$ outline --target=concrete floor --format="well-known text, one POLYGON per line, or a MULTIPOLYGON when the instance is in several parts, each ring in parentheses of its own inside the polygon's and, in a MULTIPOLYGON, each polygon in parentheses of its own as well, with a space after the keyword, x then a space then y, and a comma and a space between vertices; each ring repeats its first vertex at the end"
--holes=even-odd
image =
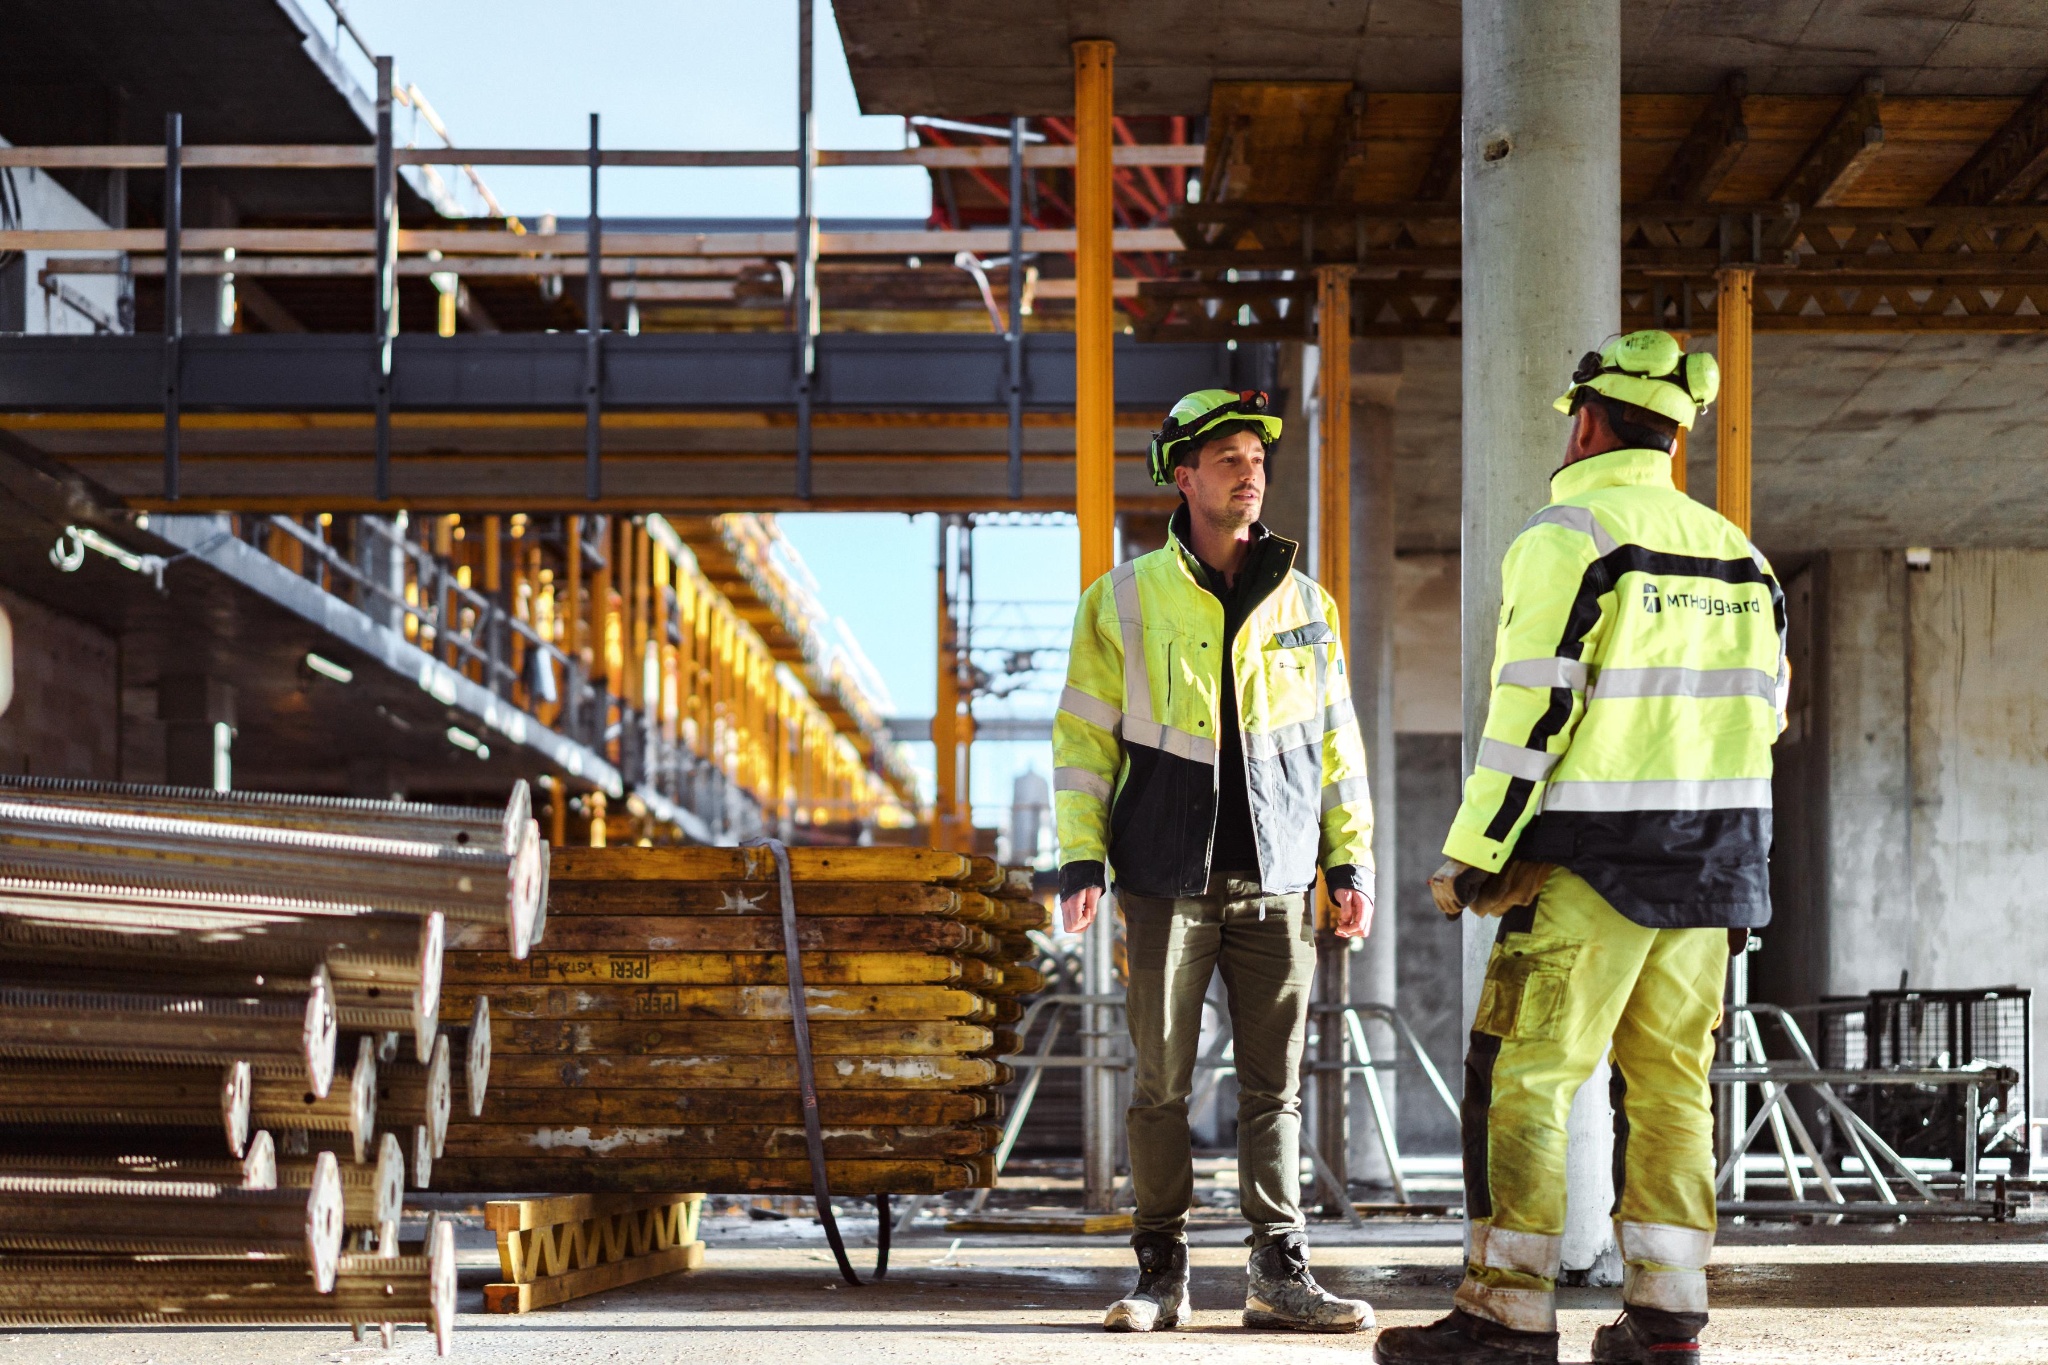
MULTIPOLYGON (((1371 1337, 1285 1338, 1247 1334, 1237 1326, 1243 1255, 1236 1230, 1219 1221, 1195 1234, 1195 1330, 1151 1337, 1105 1337, 1094 1328, 1102 1308, 1128 1284, 1128 1251, 1117 1238, 953 1236, 920 1231, 900 1243, 886 1284, 857 1290, 842 1286, 814 1222, 761 1223, 723 1216, 704 1221, 710 1256, 705 1271, 649 1283, 521 1319, 482 1315, 480 1286, 496 1276, 479 1227, 464 1236, 462 1314, 456 1333, 456 1357, 506 1364, 553 1362, 889 1365, 1065 1365, 1083 1348, 1120 1361, 1286 1361, 1290 1365, 1369 1360, 1371 1337)), ((1712 1271, 1715 1307, 1708 1356, 1717 1363, 2048 1362, 2048 1225, 1730 1229, 1723 1233, 1712 1271)), ((422 1329, 403 1329, 395 1351, 353 1343, 344 1329, 294 1328, 267 1330, 0 1331, 0 1365, 263 1365, 308 1362, 413 1362, 433 1359, 430 1339, 422 1329)), ((1363 1236, 1321 1226, 1314 1231, 1314 1265, 1326 1286, 1373 1301, 1382 1326, 1426 1322, 1442 1312, 1458 1273, 1458 1225, 1372 1224, 1363 1236)), ((1618 1290, 1576 1289, 1561 1295, 1565 1360, 1587 1360, 1592 1330, 1619 1310, 1618 1290)))

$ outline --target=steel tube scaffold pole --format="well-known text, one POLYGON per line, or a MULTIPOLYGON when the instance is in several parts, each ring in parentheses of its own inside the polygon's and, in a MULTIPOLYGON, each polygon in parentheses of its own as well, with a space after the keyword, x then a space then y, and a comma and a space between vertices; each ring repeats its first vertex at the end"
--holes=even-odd
POLYGON ((586 350, 585 388, 586 497, 595 502, 602 493, 601 452, 603 328, 602 232, 599 197, 601 159, 599 114, 593 111, 589 117, 589 203, 586 237, 586 287, 585 312, 587 345, 586 350))
MULTIPOLYGON (((1340 630, 1350 623, 1351 381, 1351 268, 1336 266, 1318 269, 1317 343, 1319 350, 1317 577, 1335 600, 1340 630)), ((1325 1213, 1347 1213, 1349 1172, 1348 1081, 1343 1073, 1319 1073, 1315 1080, 1314 1144, 1345 1188, 1329 1191, 1325 1213)), ((1325 1005, 1349 1005, 1351 993, 1351 943, 1336 937, 1326 892, 1317 899, 1323 910, 1316 934, 1317 996, 1325 1005)), ((1345 1035, 1333 1018, 1325 1017, 1318 1035, 1317 1056, 1322 1062, 1343 1062, 1345 1035)))
POLYGON ((934 746, 935 794, 932 827, 932 846, 942 849, 955 849, 955 818, 958 802, 958 695, 959 673, 956 628, 952 613, 951 537, 955 516, 943 513, 938 519, 936 654, 936 696, 931 736, 934 746))
POLYGON ((1112 257, 1113 210, 1111 149, 1115 44, 1104 39, 1075 42, 1075 216, 1077 233, 1075 318, 1076 340, 1076 495, 1081 547, 1081 580, 1084 587, 1113 568, 1115 503, 1112 257))
POLYGON ((180 495, 180 447, 182 292, 181 266, 182 198, 182 114, 173 112, 166 115, 164 210, 165 233, 164 254, 164 441, 163 486, 165 499, 176 502, 180 495))
POLYGON ((1023 497, 1022 424, 1022 396, 1023 334, 1022 315, 1023 265, 1022 259, 1024 143, 1025 119, 1014 116, 1010 121, 1008 289, 1008 328, 1007 335, 1008 385, 1008 494, 1013 501, 1023 497))
POLYGON ((376 274, 374 330, 376 345, 374 491, 379 502, 390 498, 390 433, 393 336, 396 330, 396 267, 395 178, 393 119, 393 58, 376 58, 377 83, 376 112, 376 165, 374 170, 376 274))
POLYGON ((793 285, 794 322, 798 340, 796 495, 805 501, 812 497, 812 407, 820 308, 817 296, 818 225, 813 188, 817 161, 813 91, 813 0, 799 0, 798 143, 798 211, 796 223, 796 256, 793 285))

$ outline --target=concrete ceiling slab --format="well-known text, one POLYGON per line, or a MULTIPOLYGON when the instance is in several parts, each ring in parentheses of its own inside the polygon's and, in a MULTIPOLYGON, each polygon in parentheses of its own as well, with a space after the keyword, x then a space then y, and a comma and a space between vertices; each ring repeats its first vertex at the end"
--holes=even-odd
MULTIPOLYGON (((1130 115, 1203 114, 1213 80, 1331 80, 1355 82, 1368 91, 1453 91, 1460 87, 1460 7, 1456 0, 1371 0, 1339 6, 1322 0, 1157 0, 1116 6, 1100 0, 1022 0, 996 7, 951 0, 840 0, 835 9, 861 105, 869 113, 950 115, 1067 114, 1072 108, 1071 42, 1106 37, 1118 43, 1116 109, 1130 115)), ((1628 91, 1705 93, 1732 70, 1747 70, 1755 94, 1842 93, 1864 74, 1880 74, 1893 94, 2019 95, 2031 90, 2048 74, 2048 8, 2033 0, 1639 0, 1622 6, 1624 85, 1628 91)))
MULTIPOLYGON (((1754 496, 1756 541, 1772 554, 1915 545, 1955 548, 2048 546, 2048 336, 1888 336, 1756 337, 1754 496)), ((1396 404, 1396 470, 1400 548, 1406 552, 1455 550, 1458 546, 1460 481, 1460 350, 1456 340, 1401 341, 1403 376, 1396 404)), ((1689 481, 1692 494, 1711 505, 1715 495, 1715 440, 1711 413, 1689 444, 1689 481)), ((1553 465, 1560 453, 1544 449, 1529 457, 1553 465)))

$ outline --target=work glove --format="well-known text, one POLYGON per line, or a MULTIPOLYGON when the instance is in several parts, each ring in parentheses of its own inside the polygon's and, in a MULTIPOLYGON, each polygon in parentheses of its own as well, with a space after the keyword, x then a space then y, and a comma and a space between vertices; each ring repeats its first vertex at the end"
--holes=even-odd
POLYGON ((1436 907, 1448 918, 1454 919, 1477 898, 1480 887, 1489 874, 1484 871, 1453 858, 1446 861, 1429 879, 1429 888, 1436 907))
POLYGON ((1499 873, 1490 874, 1454 859, 1448 860, 1430 880, 1431 895, 1440 911, 1453 919, 1466 907, 1481 917, 1496 917, 1534 902, 1556 865, 1510 858, 1499 873))

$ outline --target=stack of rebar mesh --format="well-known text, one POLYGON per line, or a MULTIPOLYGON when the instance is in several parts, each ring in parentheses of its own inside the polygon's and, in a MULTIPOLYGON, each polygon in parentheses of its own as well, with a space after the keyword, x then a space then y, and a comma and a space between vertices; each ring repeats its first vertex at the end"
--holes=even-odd
POLYGON ((452 1227, 431 1224, 426 1244, 399 1244, 398 1223, 405 1185, 426 1186, 456 1103, 480 1109, 491 1062, 487 1002, 442 1002, 447 926, 487 924, 521 957, 536 937, 546 894, 547 856, 522 782, 504 811, 0 776, 0 1324, 316 1323, 432 1325, 445 1353, 455 1304, 452 1227))
MULTIPOLYGON (((493 999, 494 1081, 481 1116, 452 1124, 443 1171, 453 1188, 569 1193, 686 1190, 720 1193, 809 1193, 812 1186, 800 1106, 777 868, 768 849, 556 849, 547 950, 513 963, 482 924, 451 931, 447 979, 493 999)), ((993 1184, 1001 1085, 1008 1082, 1022 995, 1042 988, 1028 932, 1046 927, 1049 911, 1031 898, 1029 872, 958 854, 907 848, 792 848, 789 854, 829 1185, 835 1194, 928 1193, 993 1184)))

